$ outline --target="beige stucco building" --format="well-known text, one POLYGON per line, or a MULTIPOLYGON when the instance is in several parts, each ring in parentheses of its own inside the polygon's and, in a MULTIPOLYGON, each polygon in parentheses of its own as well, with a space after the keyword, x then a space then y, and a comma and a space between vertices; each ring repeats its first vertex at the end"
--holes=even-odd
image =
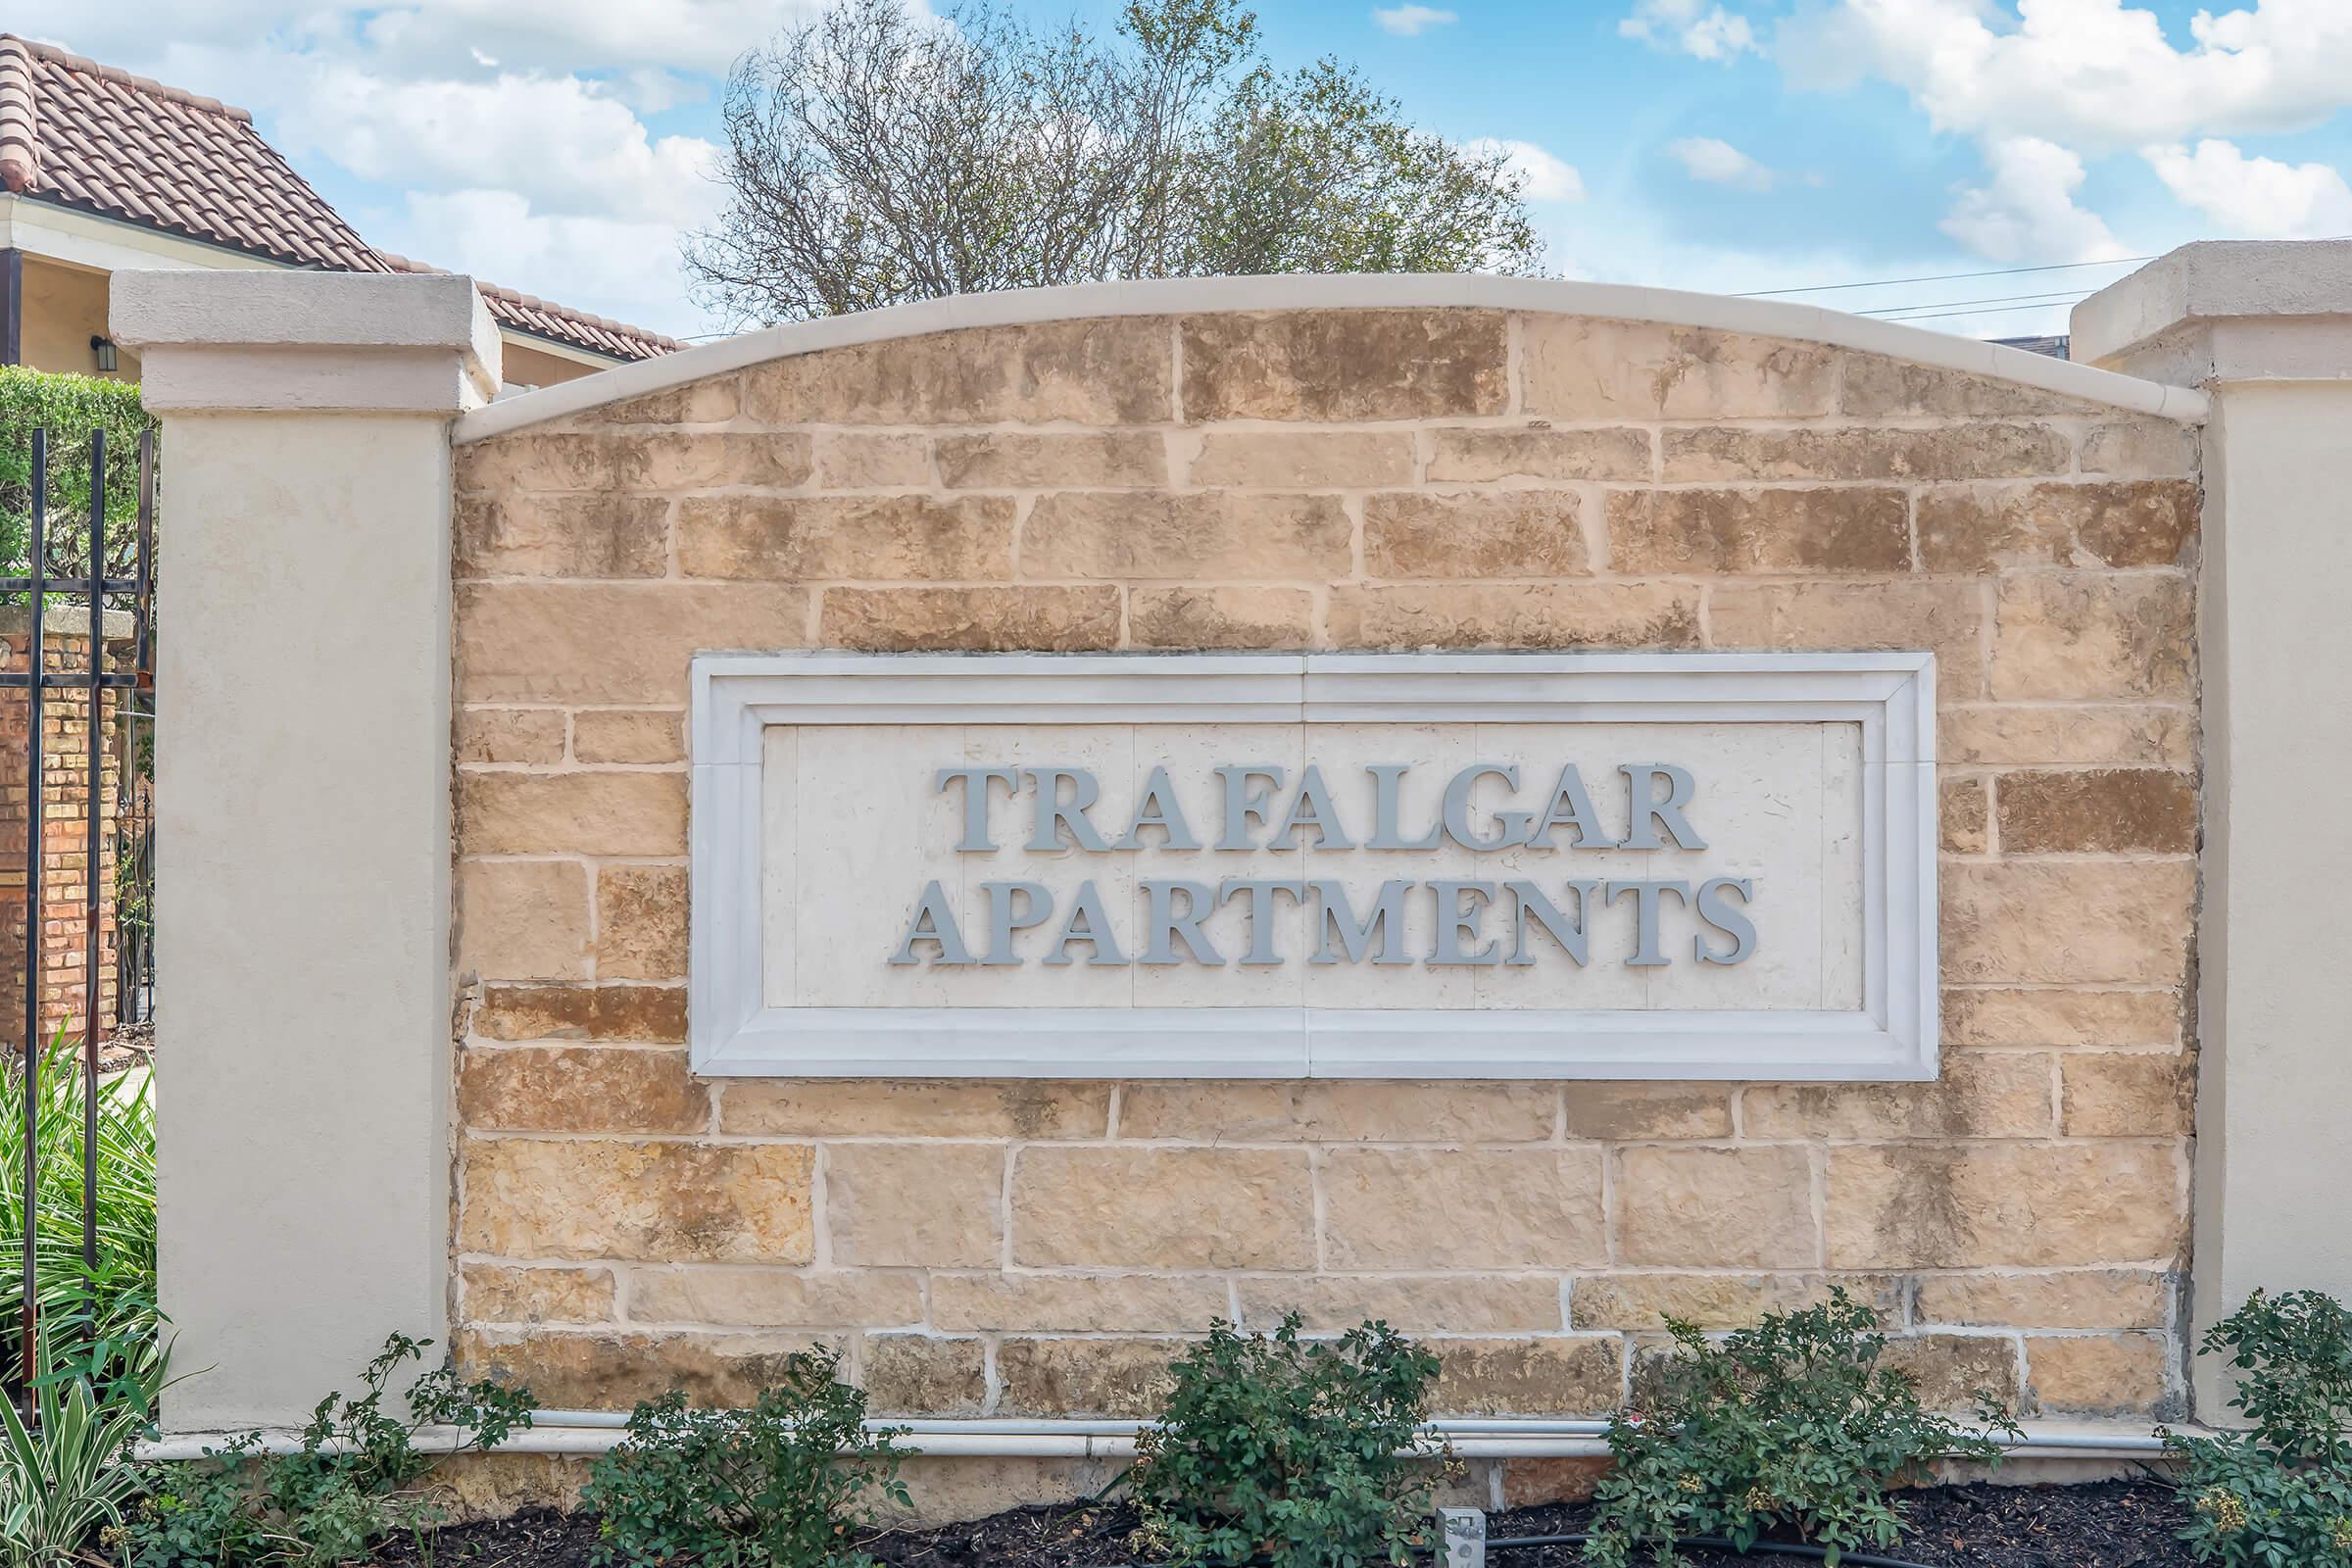
MULTIPOLYGON (((171 1411, 179 1433, 289 1420, 388 1329, 447 1328, 461 1365, 525 1380, 557 1413, 530 1445, 570 1464, 638 1397, 747 1400, 782 1351, 831 1345, 881 1411, 921 1420, 940 1509, 1097 1483, 1155 1402, 1167 1357, 1213 1316, 1335 1329, 1376 1315, 1429 1342, 1475 1486, 1520 1500, 1566 1484, 1671 1313, 1722 1328, 1842 1286, 1877 1304, 1936 1403, 1989 1388, 2027 1415, 2039 1458, 2130 1457, 2155 1423, 2219 1411, 2193 1337, 2255 1285, 2352 1289, 2332 1215, 2345 1174, 2327 928, 2291 892, 2352 868, 2328 794, 2345 757, 2342 418, 2352 246, 2191 246, 2084 304, 2074 365, 1810 309, 1582 284, 1477 278, 1232 279, 964 298, 754 335, 483 409, 497 342, 462 281, 391 278, 119 278, 114 329, 140 349, 173 460, 179 636, 164 651, 175 727, 163 738, 164 1287, 196 1377, 171 1411), (1642 982, 1652 1055, 1590 1055, 1573 991, 1527 1013, 1536 1045, 1487 1044, 1505 994, 1444 988, 1424 961, 1362 968, 1303 1007, 1246 1017, 1197 988, 1137 1023, 1119 980, 1081 1023, 1024 1017, 1011 1045, 981 1012, 1058 1006, 1054 970, 958 978, 955 946, 820 945, 883 905, 885 933, 976 844, 918 844, 936 756, 1011 757, 1124 788, 1078 750, 1176 705, 1149 755, 1176 759, 1193 724, 1304 724, 1308 756, 1506 760, 1532 702, 1551 723, 1657 723, 1656 703, 1696 703, 1670 741, 1708 802, 1762 788, 1739 852, 1768 941, 1767 894, 1803 884, 1806 970, 1705 971, 1745 950, 1728 922, 1642 982), (1247 1023, 1274 1054, 1221 1075, 1139 1054, 1180 1013, 1215 1051, 1247 1023), (1723 749, 1767 701, 1791 724, 1858 725, 1855 753, 1723 749), (726 708, 718 683, 884 672, 898 708, 764 688, 726 708), (900 654, 1047 655, 948 694, 958 664, 873 662, 900 654), (336 687, 294 752, 255 750, 285 710, 315 711, 322 664, 336 687), (1011 686, 1074 673, 1064 712, 1012 703, 1011 686), (1463 685, 1431 714, 1393 684, 1434 673, 1463 685), (811 803, 893 797, 906 807, 819 818, 811 803), (1414 1016, 1381 1058, 1382 1006, 1414 1016)), ((1058 895, 1075 850, 1044 815, 1024 885, 1058 895)), ((1184 756, 1252 756, 1227 729, 1184 756)), ((983 920, 976 880, 939 904, 983 920)))

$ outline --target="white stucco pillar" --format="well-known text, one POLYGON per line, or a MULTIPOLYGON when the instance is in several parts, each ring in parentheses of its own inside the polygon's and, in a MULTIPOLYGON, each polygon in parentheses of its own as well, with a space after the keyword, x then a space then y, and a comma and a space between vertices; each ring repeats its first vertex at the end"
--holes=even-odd
POLYGON ((299 1423, 326 1390, 346 1386, 390 1331, 444 1338, 448 1217, 448 1073, 451 1008, 450 420, 497 385, 499 339, 468 278, 287 272, 126 271, 113 277, 111 335, 142 356, 146 404, 162 417, 157 758, 158 1077, 162 1298, 178 1339, 166 1426, 178 1433, 299 1423))
MULTIPOLYGON (((2190 1334, 2197 1337, 2256 1289, 2321 1288, 2352 1301, 2352 816, 2343 804, 2352 779, 2352 242, 2203 242, 2178 250, 2084 301, 2073 314, 2073 357, 2159 380, 2205 387, 2215 406, 2204 439, 2200 634, 2203 826, 2197 1025, 2200 1047, 2190 1334)), ((2201 1357, 2192 1383, 2201 1418, 2223 1418, 2220 1366, 2201 1357)))

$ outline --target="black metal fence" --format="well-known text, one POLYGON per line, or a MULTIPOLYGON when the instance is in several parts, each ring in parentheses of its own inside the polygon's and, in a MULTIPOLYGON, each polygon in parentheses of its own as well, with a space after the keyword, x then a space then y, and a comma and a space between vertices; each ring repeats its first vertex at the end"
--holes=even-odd
POLYGON ((25 691, 24 908, 23 1081, 22 1268, 19 1378, 28 1388, 37 1370, 39 1282, 36 1267, 40 1149, 38 1113, 50 922, 44 907, 43 877, 51 858, 45 812, 49 779, 43 754, 48 698, 54 692, 79 693, 86 717, 86 767, 79 772, 78 814, 86 827, 83 852, 81 1090, 81 1253, 85 1269, 97 1267, 98 1115, 102 1054, 114 1014, 144 1021, 152 1004, 152 784, 146 761, 153 737, 152 623, 156 446, 152 430, 139 438, 135 538, 129 551, 109 540, 106 511, 108 451, 103 429, 90 435, 86 561, 62 572, 52 569, 48 432, 32 431, 25 575, 0 577, 0 595, 21 596, 27 609, 26 654, 21 669, 0 670, 0 688, 25 691), (106 1006, 103 960, 107 893, 114 892, 118 934, 115 1007, 106 1006), (87 639, 78 666, 52 669, 47 636, 51 626, 87 639), (110 655, 107 616, 111 608, 133 616, 128 659, 110 655), (115 747, 119 807, 108 811, 109 747, 115 747), (106 712, 111 692, 118 723, 111 734, 106 712), (116 876, 105 875, 109 849, 116 851, 116 876))

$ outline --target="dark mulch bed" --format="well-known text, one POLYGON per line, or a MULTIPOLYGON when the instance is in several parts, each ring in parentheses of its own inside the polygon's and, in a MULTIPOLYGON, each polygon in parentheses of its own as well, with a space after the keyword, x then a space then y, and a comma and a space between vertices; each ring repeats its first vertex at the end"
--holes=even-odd
MULTIPOLYGON (((1910 1528, 1902 1544, 1886 1554, 1937 1568, 2186 1568, 2191 1558, 2175 1535, 2188 1516, 2167 1488, 2148 1482, 2111 1482, 2072 1487, 2008 1488, 1980 1486, 1933 1489, 1907 1494, 1910 1528)), ((1125 1544, 1137 1522, 1131 1508, 1114 1504, 1020 1509, 965 1524, 884 1535, 864 1546, 879 1562, 902 1568, 1102 1568, 1133 1562, 1125 1544)), ((388 1568, 586 1568, 596 1540, 594 1517, 537 1510, 501 1521, 445 1528, 422 1558, 411 1542, 394 1543, 379 1557, 388 1568)), ((1498 1568, 1572 1568, 1581 1558, 1573 1545, 1494 1551, 1507 1538, 1573 1533, 1584 1528, 1590 1509, 1578 1505, 1522 1508, 1490 1516, 1492 1561, 1498 1568)), ((1798 1562, 1796 1558, 1699 1551, 1682 1557, 1695 1568, 1798 1562)))

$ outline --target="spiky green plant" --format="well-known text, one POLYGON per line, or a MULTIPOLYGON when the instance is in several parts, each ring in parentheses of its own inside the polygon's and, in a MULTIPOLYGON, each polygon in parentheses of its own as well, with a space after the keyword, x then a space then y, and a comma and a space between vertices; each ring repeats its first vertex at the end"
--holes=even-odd
MULTIPOLYGON (((153 1332, 156 1266, 155 1117, 150 1088, 146 1081, 102 1083, 97 1104, 96 1271, 86 1271, 82 1254, 83 1122, 82 1076, 77 1045, 61 1031, 41 1054, 35 1094, 37 1169, 34 1243, 38 1298, 44 1321, 92 1320, 113 1332, 153 1332)), ((20 1063, 0 1073, 0 1274, 13 1274, 22 1255, 25 1079, 20 1063)))
POLYGON ((42 1373, 34 1383, 34 1423, 29 1427, 11 1401, 0 1398, 0 1563, 7 1568, 55 1568, 82 1560, 93 1540, 113 1546, 118 1557, 125 1522, 122 1506, 143 1484, 131 1457, 131 1444, 150 1427, 150 1416, 165 1381, 167 1353, 150 1339, 135 1349, 129 1396, 102 1393, 77 1372, 70 1350, 44 1351, 42 1373))

